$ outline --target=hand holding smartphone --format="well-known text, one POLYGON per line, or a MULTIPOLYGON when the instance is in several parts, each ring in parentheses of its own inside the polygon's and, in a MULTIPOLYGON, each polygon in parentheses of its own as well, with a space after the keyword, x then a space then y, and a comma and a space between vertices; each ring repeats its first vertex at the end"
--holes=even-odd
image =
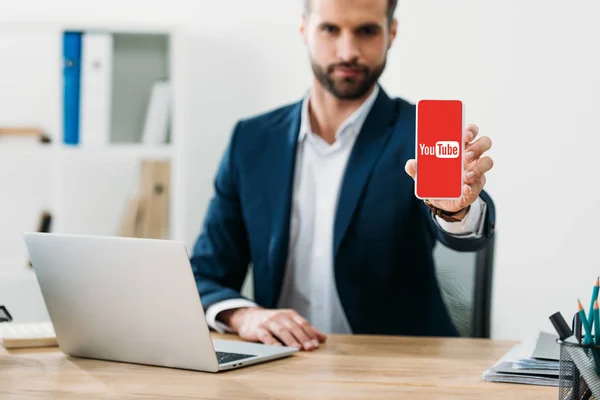
POLYGON ((459 100, 428 100, 421 100, 417 103, 416 124, 416 157, 417 171, 415 177, 415 195, 420 199, 458 199, 462 196, 464 166, 463 162, 464 142, 463 138, 464 110, 463 103, 459 100))

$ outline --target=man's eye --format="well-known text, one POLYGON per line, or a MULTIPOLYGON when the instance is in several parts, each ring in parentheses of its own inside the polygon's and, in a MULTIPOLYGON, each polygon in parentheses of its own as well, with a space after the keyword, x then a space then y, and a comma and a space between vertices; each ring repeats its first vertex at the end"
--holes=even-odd
POLYGON ((323 31, 329 33, 333 33, 337 32, 337 27, 330 25, 327 25, 323 26, 323 31))
POLYGON ((377 33, 376 29, 375 29, 371 27, 364 27, 359 30, 359 34, 368 36, 372 36, 376 34, 377 33))

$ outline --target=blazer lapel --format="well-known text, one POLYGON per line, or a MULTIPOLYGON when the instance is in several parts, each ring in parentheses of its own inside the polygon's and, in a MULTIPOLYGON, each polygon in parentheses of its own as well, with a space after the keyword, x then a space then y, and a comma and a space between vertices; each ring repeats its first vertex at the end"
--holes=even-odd
POLYGON ((273 139, 266 157, 267 167, 271 173, 268 185, 270 193, 268 198, 273 200, 270 206, 273 211, 271 222, 271 237, 269 241, 269 263, 271 271, 274 307, 279 297, 284 275, 288 249, 292 195, 298 135, 300 127, 301 107, 301 102, 294 105, 288 116, 272 128, 276 130, 273 134, 273 139))
POLYGON ((393 102, 380 87, 380 91, 364 124, 352 150, 347 166, 341 187, 334 229, 334 255, 336 254, 354 213, 373 168, 376 163, 390 136, 392 123, 395 119, 397 111, 393 102))

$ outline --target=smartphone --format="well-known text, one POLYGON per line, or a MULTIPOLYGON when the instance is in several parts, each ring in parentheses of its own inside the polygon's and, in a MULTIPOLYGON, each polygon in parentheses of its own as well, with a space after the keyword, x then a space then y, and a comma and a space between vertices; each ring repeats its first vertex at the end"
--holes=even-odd
POLYGON ((418 101, 416 109, 416 125, 415 134, 417 171, 415 178, 415 195, 420 199, 456 199, 461 197, 463 184, 463 160, 464 144, 463 135, 464 107, 461 100, 443 100, 425 99, 418 101))

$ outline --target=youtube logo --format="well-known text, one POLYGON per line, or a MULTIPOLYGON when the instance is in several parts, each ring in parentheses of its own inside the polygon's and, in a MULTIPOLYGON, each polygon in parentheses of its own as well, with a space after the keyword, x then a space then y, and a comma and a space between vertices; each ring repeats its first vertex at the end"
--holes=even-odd
POLYGON ((434 156, 437 158, 458 158, 460 153, 459 143, 455 141, 438 141, 435 145, 431 145, 419 144, 420 152, 420 156, 434 156))
POLYGON ((462 196, 464 163, 462 159, 464 149, 463 106, 462 101, 456 100, 423 99, 417 103, 416 120, 415 146, 414 150, 417 163, 417 171, 415 177, 415 195, 421 199, 457 199, 462 196))

